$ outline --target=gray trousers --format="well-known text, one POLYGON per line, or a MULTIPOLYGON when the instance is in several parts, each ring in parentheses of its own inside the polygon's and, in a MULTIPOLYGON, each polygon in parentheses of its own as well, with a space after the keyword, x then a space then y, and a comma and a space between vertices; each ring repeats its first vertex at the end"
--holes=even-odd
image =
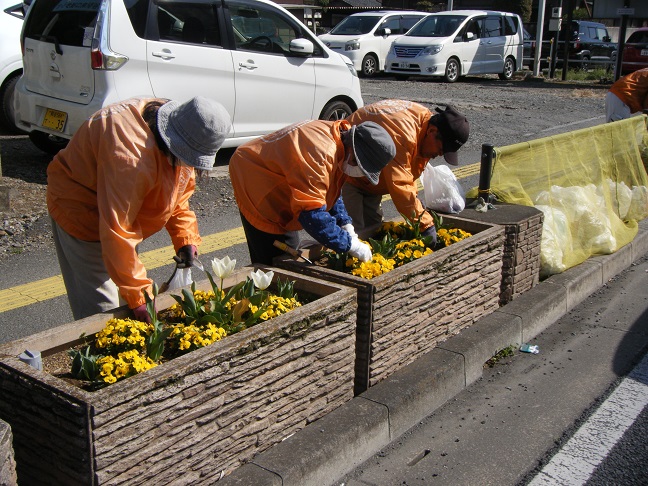
POLYGON ((353 185, 345 183, 342 188, 342 195, 345 207, 349 215, 352 219, 355 230, 362 239, 378 230, 383 221, 383 211, 381 205, 382 196, 378 195, 369 194, 365 192, 353 185))
POLYGON ((68 234, 51 219, 53 235, 58 259, 68 298, 72 311, 75 320, 99 313, 109 311, 125 303, 120 299, 118 288, 108 275, 102 256, 101 242, 82 241, 68 234))

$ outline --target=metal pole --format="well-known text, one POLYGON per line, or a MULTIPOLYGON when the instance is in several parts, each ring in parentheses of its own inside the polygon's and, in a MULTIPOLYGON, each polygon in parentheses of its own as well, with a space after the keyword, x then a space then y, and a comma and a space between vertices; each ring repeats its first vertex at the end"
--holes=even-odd
POLYGON ((568 11, 567 14, 567 25, 562 28, 565 36, 563 48, 563 63, 562 76, 561 78, 564 82, 567 78, 568 64, 569 52, 571 43, 572 29, 573 11, 574 9, 573 0, 569 0, 567 4, 568 11))
POLYGON ((621 15, 621 23, 620 27, 619 32, 616 63, 615 68, 614 77, 614 81, 618 80, 621 76, 621 72, 623 56, 623 51, 625 43, 626 31, 628 19, 628 15, 621 15))
POLYGON ((493 162, 494 148, 493 144, 483 144, 482 148, 478 192, 478 197, 481 197, 486 203, 490 202, 490 193, 491 195, 490 185, 493 162))
POLYGON ((533 76, 539 76, 540 68, 540 61, 542 48, 543 32, 544 15, 545 7, 545 0, 539 0, 538 11, 538 16, 536 32, 536 46, 534 56, 534 63, 533 76))

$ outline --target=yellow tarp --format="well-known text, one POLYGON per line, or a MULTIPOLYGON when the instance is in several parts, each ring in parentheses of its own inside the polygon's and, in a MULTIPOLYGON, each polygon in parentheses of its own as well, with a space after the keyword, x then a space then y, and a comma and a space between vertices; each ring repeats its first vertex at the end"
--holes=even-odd
MULTIPOLYGON (((491 190, 499 201, 536 207, 544 212, 545 218, 543 229, 541 255, 541 275, 546 276, 563 271, 582 262, 592 255, 612 253, 633 240, 638 230, 637 221, 648 216, 648 180, 642 159, 648 154, 647 116, 643 115, 624 120, 513 145, 496 148, 491 181, 491 190)), ((474 188, 466 197, 475 197, 477 192, 474 188)))

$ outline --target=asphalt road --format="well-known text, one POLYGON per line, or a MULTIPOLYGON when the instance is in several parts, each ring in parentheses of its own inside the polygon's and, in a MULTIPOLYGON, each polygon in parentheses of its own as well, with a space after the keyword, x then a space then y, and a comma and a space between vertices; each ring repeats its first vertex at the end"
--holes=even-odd
POLYGON ((600 486, 604 485, 635 486, 648 484, 648 431, 646 424, 648 397, 648 300, 645 290, 648 283, 648 256, 644 257, 614 278, 530 342, 539 347, 539 354, 522 353, 516 350, 514 356, 501 359, 493 368, 485 368, 482 378, 335 484, 339 486, 444 485, 452 486, 463 485, 600 486), (625 376, 637 367, 630 377, 625 376))

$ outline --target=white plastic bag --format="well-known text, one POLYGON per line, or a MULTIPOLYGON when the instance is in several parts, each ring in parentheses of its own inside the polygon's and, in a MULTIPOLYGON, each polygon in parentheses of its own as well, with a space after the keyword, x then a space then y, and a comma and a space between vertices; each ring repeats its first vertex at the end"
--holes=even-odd
POLYGON ((191 267, 186 268, 178 268, 169 283, 167 290, 173 290, 189 286, 193 283, 191 267))
POLYGON ((465 194, 453 172, 445 165, 434 166, 428 163, 421 177, 421 182, 423 186, 424 202, 426 207, 432 210, 447 213, 460 213, 465 207, 465 194))

